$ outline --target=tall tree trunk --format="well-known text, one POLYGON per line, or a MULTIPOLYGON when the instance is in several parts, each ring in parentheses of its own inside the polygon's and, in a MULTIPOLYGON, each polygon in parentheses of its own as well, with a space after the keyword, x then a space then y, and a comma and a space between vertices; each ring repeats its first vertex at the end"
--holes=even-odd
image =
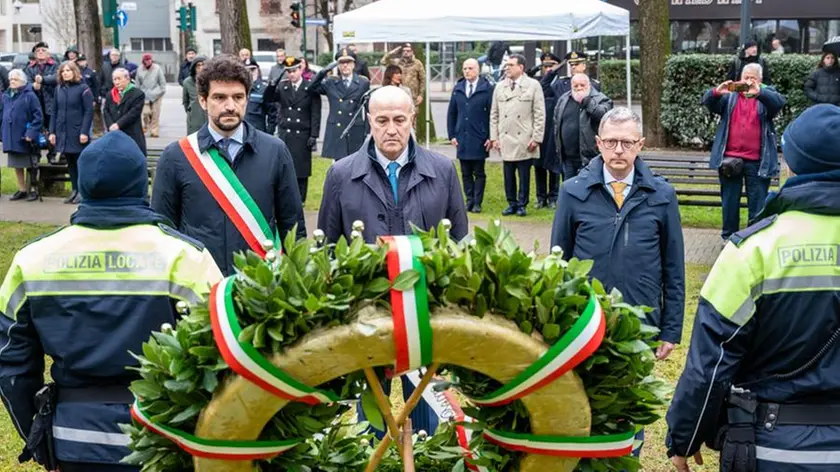
POLYGON ((245 0, 219 0, 219 15, 221 38, 221 45, 222 53, 237 55, 240 49, 245 48, 251 49, 251 45, 250 30, 248 24, 247 11, 245 5, 245 0))
MULTIPOLYGON (((416 137, 418 142, 426 144, 426 130, 427 122, 426 94, 425 89, 420 93, 423 93, 423 101, 416 110, 416 137)), ((425 56, 426 52, 425 47, 425 43, 415 43, 413 46, 415 57, 423 63, 424 70, 426 65, 425 56)), ((436 138, 435 126, 432 114, 430 114, 428 115, 429 137, 430 142, 434 142, 436 138)), ((431 72, 425 69, 426 87, 429 87, 429 82, 431 78, 431 72)))
MULTIPOLYGON (((77 48, 87 56, 89 67, 96 71, 101 71, 103 62, 102 53, 103 46, 102 39, 102 20, 99 13, 98 0, 73 0, 77 35, 77 48)), ((93 136, 100 136, 104 131, 103 122, 101 116, 101 110, 96 106, 93 124, 93 136)))
POLYGON ((661 111, 662 87, 665 77, 665 67, 667 59, 671 52, 669 16, 669 2, 661 0, 639 0, 639 5, 640 69, 643 123, 646 145, 652 147, 663 147, 666 143, 666 134, 661 124, 661 111))

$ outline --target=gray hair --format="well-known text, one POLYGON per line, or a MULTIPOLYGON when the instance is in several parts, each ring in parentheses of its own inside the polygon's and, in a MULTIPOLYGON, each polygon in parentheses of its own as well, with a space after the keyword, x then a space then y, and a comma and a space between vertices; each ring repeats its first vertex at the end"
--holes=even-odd
POLYGON ((411 114, 415 113, 415 106, 414 101, 409 94, 404 91, 399 87, 395 86, 382 86, 377 89, 371 94, 369 104, 369 109, 373 109, 375 105, 386 104, 384 103, 390 104, 404 102, 410 106, 411 114))
POLYGON ((110 50, 109 51, 109 56, 113 54, 113 53, 117 53, 121 58, 122 54, 121 50, 114 48, 110 50))
POLYGON ((617 107, 610 110, 602 117, 598 131, 600 136, 603 133, 606 123, 615 124, 620 124, 632 121, 635 123, 640 136, 642 135, 642 122, 641 117, 630 109, 625 107, 617 107))
POLYGON ((112 77, 115 75, 119 74, 123 74, 126 78, 130 78, 130 74, 128 70, 124 68, 116 68, 118 69, 114 69, 112 73, 112 77))
POLYGON ((9 72, 9 79, 16 78, 22 81, 24 85, 25 84, 28 83, 28 76, 20 69, 14 69, 10 71, 9 72))
POLYGON ((572 82, 576 79, 582 78, 585 79, 585 83, 590 84, 591 84, 591 80, 587 74, 579 73, 573 75, 571 81, 572 82))
POLYGON ((744 72, 751 71, 755 73, 760 79, 763 79, 763 68, 760 64, 756 63, 751 63, 744 66, 742 70, 742 77, 744 72))

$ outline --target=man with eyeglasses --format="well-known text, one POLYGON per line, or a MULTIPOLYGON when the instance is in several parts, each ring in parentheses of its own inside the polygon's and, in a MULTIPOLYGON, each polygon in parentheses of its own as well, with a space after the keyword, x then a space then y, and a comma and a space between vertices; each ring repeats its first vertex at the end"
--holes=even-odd
POLYGON ((569 180, 576 176, 598 153, 596 146, 596 133, 602 118, 613 106, 612 101, 606 96, 592 87, 589 77, 584 74, 576 74, 572 79, 572 89, 559 97, 553 112, 553 133, 555 137, 556 152, 562 164, 564 179, 569 180))
POLYGON ((677 199, 674 188, 659 176, 655 176, 647 165, 637 157, 644 144, 640 117, 629 109, 621 107, 610 110, 602 119, 596 140, 600 152, 579 175, 566 181, 561 188, 550 243, 563 249, 563 258, 593 259, 594 263, 591 276, 600 280, 608 291, 617 287, 628 304, 650 306, 654 310, 646 314, 646 323, 660 329, 659 338, 662 343, 656 350, 657 359, 666 359, 681 338, 684 306, 684 245, 677 199))

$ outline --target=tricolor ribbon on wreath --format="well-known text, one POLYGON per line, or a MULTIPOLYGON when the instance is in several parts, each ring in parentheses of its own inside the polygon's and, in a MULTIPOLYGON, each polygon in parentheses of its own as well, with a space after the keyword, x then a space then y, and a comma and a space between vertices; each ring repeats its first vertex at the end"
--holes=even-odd
MULTIPOLYGON (((431 363, 432 335, 425 271, 420 259, 423 254, 422 241, 416 236, 390 236, 381 238, 381 242, 388 245, 386 260, 389 279, 393 284, 399 275, 409 270, 416 270, 420 276, 413 286, 406 290, 390 290, 396 352, 395 369, 397 373, 407 373, 415 384, 420 382, 415 370, 431 363)), ((272 364, 250 344, 237 340, 242 329, 236 317, 233 300, 234 275, 221 281, 211 289, 209 302, 212 329, 218 349, 231 370, 268 392, 285 399, 312 404, 335 402, 339 400, 334 394, 316 389, 300 383, 272 364)), ((573 369, 598 349, 605 334, 606 318, 593 293, 582 315, 567 333, 536 362, 507 384, 484 398, 470 400, 479 406, 504 405, 530 394, 573 369)), ((577 437, 540 436, 486 429, 483 433, 485 439, 506 449, 540 455, 592 458, 620 457, 632 452, 634 432, 603 436, 577 437)), ((131 407, 132 417, 151 431, 171 440, 185 451, 195 456, 226 460, 255 460, 273 457, 297 446, 303 440, 269 441, 230 441, 201 439, 182 431, 152 422, 144 412, 139 398, 131 407)), ((423 392, 428 403, 441 409, 447 406, 457 422, 469 422, 451 392, 443 392, 443 400, 437 399, 432 392, 423 392)), ((456 426, 457 441, 464 450, 466 460, 475 457, 469 449, 469 432, 462 426, 456 426)), ((467 468, 479 472, 484 469, 467 462, 467 468)))

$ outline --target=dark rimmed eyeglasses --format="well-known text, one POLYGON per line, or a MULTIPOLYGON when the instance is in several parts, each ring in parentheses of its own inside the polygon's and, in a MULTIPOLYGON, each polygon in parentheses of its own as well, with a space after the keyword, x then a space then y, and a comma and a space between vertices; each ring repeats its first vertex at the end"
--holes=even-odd
POLYGON ((638 145, 641 140, 630 140, 608 139, 601 139, 601 144, 607 149, 612 150, 616 149, 620 142, 622 149, 631 149, 638 145))

